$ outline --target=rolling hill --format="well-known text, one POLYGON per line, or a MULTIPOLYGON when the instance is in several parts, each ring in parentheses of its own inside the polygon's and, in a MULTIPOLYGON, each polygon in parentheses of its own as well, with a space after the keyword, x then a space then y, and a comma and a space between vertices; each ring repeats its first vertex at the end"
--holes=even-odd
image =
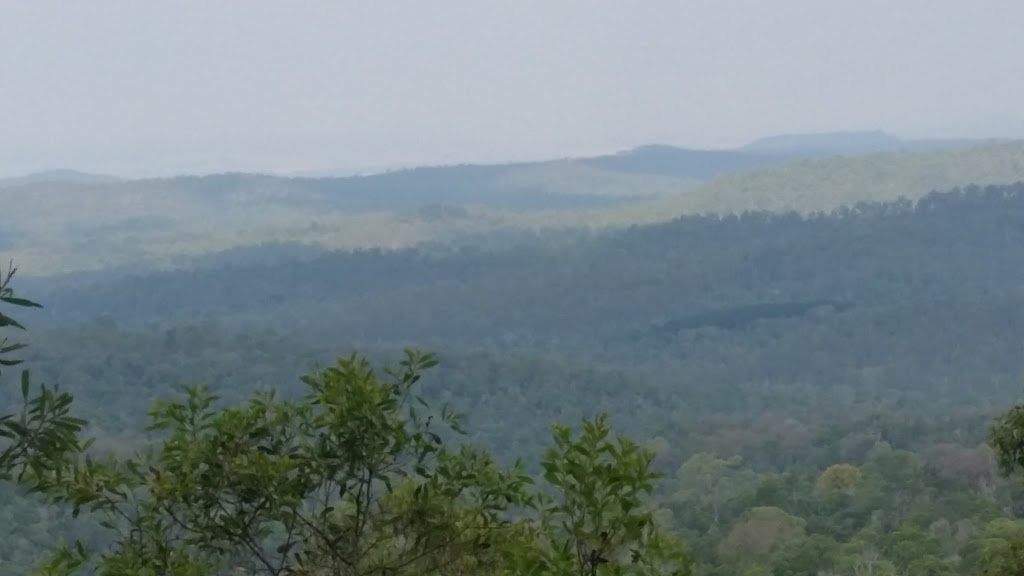
POLYGON ((132 180, 62 171, 0 181, 0 205, 4 206, 5 226, 0 232, 0 259, 16 258, 24 274, 37 275, 138 266, 156 269, 181 266, 202 255, 269 242, 299 243, 329 249, 371 247, 396 248, 525 230, 605 227, 664 221, 684 214, 754 210, 825 210, 862 201, 918 197, 930 191, 971 183, 1009 183, 1024 177, 1024 146, 1019 142, 996 142, 968 145, 961 142, 906 141, 878 133, 778 136, 736 150, 690 150, 666 146, 647 146, 607 156, 502 165, 424 167, 366 176, 335 178, 282 177, 257 174, 225 174, 132 180))
POLYGON ((933 192, 971 185, 1009 184, 1024 180, 1024 140, 1001 140, 920 150, 904 150, 858 155, 803 158, 768 168, 727 174, 695 186, 685 194, 642 201, 612 208, 587 208, 571 212, 537 211, 529 214, 507 215, 505 225, 525 227, 579 226, 604 227, 665 222, 684 215, 703 214, 737 214, 750 211, 813 213, 830 211, 864 202, 884 202, 902 199, 913 201, 933 192))

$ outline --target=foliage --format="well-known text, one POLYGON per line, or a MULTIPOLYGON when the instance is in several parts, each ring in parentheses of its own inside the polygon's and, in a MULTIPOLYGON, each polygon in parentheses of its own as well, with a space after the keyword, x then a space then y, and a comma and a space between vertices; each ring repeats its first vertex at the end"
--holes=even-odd
MULTIPOLYGON (((1011 475, 1024 469, 1024 406, 1018 404, 1000 416, 991 429, 989 441, 997 456, 1001 471, 1006 475, 1011 475)), ((1019 525, 1009 524, 990 536, 984 549, 985 574, 996 576, 1007 576, 1021 573, 1024 569, 1024 531, 1019 525)))
MULTIPOLYGON (((746 574, 979 574, 1020 536, 1024 482, 995 474, 999 451, 981 445, 995 416, 1020 399, 1020 326, 1024 324, 1021 257, 1024 187, 1019 185, 930 195, 916 203, 877 204, 818 216, 749 214, 733 218, 686 218, 667 224, 563 242, 494 247, 293 255, 255 251, 244 264, 212 265, 186 274, 142 275, 46 288, 42 280, 28 286, 47 301, 47 313, 35 313, 31 348, 19 351, 38 377, 75 393, 77 410, 92 423, 94 466, 131 479, 131 512, 150 500, 150 465, 167 474, 159 459, 174 429, 144 430, 146 408, 176 383, 210 382, 199 397, 221 397, 208 410, 217 416, 236 412, 241 426, 268 421, 280 405, 304 406, 310 388, 280 385, 263 421, 252 415, 252 392, 298 379, 300 367, 332 360, 335 345, 361 349, 383 364, 405 345, 436 347, 443 362, 424 377, 423 399, 459 410, 467 435, 435 429, 454 456, 470 444, 493 455, 494 471, 508 474, 518 456, 535 484, 523 486, 521 502, 500 513, 512 523, 489 546, 488 566, 559 566, 575 574, 588 567, 575 552, 600 549, 587 523, 577 532, 559 524, 557 507, 581 501, 568 468, 557 473, 558 487, 544 479, 549 422, 595 422, 594 415, 608 412, 610 427, 659 450, 648 471, 669 474, 668 481, 656 481, 641 510, 669 543, 685 540, 695 576, 746 574), (118 467, 136 460, 145 483, 118 467)), ((105 510, 83 514, 67 528, 71 507, 49 507, 13 491, 0 493, 0 574, 24 574, 26 563, 61 539, 111 553, 110 531, 95 529, 105 510)), ((416 470, 411 481, 397 481, 375 510, 395 518, 416 506, 416 470)), ((229 466, 216 456, 253 445, 236 439, 219 448, 199 441, 181 452, 183 461, 229 466)), ((439 497, 428 510, 441 526, 474 526, 463 503, 439 497)), ((556 465, 603 468, 615 462, 571 455, 589 433, 586 427, 563 447, 555 441, 556 465)), ((448 570, 465 573, 484 568, 466 554, 453 554, 448 570)), ((277 522, 265 538, 272 554, 286 531, 277 522)), ((0 402, 18 402, 15 386, 0 390, 0 402)), ((343 505, 331 517, 343 525, 343 505)), ((179 478, 174 490, 193 486, 179 478)))
POLYGON ((853 489, 857 484, 860 478, 860 471, 854 466, 847 464, 836 464, 829 467, 818 477, 817 488, 824 491, 834 491, 847 492, 853 489))
POLYGON ((584 422, 584 437, 574 442, 568 428, 555 427, 555 447, 545 460, 547 486, 537 493, 519 464, 503 470, 485 452, 463 443, 453 447, 441 435, 462 433, 459 416, 444 408, 436 415, 414 389, 423 372, 438 362, 433 356, 409 351, 396 371, 385 370, 386 380, 378 376, 364 357, 354 355, 303 379, 308 393, 300 402, 280 400, 273 394, 258 394, 241 406, 216 409, 218 398, 202 387, 189 388, 183 401, 160 401, 151 412, 151 429, 166 435, 154 449, 124 460, 87 458, 50 477, 34 479, 49 499, 100 515, 102 525, 113 532, 113 542, 94 560, 83 546, 64 547, 42 568, 45 574, 70 574, 85 565, 106 576, 146 574, 218 574, 230 569, 249 574, 340 575, 465 574, 562 574, 574 562, 579 574, 688 574, 689 560, 678 542, 658 531, 646 499, 657 475, 649 471, 653 455, 623 437, 612 443, 604 417, 584 422))
POLYGON ((674 496, 674 500, 687 508, 688 516, 692 518, 702 518, 701 527, 717 528, 720 524, 724 511, 733 511, 725 507, 735 501, 740 500, 755 489, 756 476, 740 468, 742 457, 735 456, 726 460, 717 457, 713 454, 703 452, 690 457, 677 471, 678 489, 674 496))
POLYGON ((647 500, 659 475, 649 470, 655 454, 626 438, 611 438, 606 415, 600 415, 592 421, 584 421, 582 435, 574 439, 571 428, 555 425, 554 430, 554 446, 548 450, 542 462, 543 476, 554 493, 553 498, 542 493, 539 505, 541 532, 533 546, 537 549, 516 555, 513 562, 515 574, 578 574, 582 576, 595 576, 599 574, 689 576, 692 562, 680 542, 662 533, 655 521, 653 510, 647 500))
MULTIPOLYGON (((23 298, 16 297, 10 284, 17 270, 10 264, 6 275, 0 267, 0 302, 7 305, 25 308, 41 308, 39 304, 23 298)), ((0 339, 0 368, 16 366, 23 361, 9 358, 8 355, 28 346, 23 343, 9 341, 5 333, 0 339)), ((21 323, 0 311, 0 329, 6 329, 13 328, 21 330, 25 329, 21 323)))
POLYGON ((989 441, 996 453, 1001 470, 1008 474, 1020 469, 1024 469, 1024 406, 1015 406, 998 418, 991 431, 989 441))
MULTIPOLYGON (((0 414, 0 480, 7 480, 14 474, 20 483, 30 470, 35 477, 40 478, 62 467, 65 461, 87 446, 79 445, 79 434, 85 422, 70 415, 72 395, 42 386, 37 394, 30 396, 31 383, 29 370, 22 370, 20 375, 21 411, 15 414, 0 414)), ((0 310, 0 339, 0 368, 16 366, 23 362, 19 359, 13 359, 8 356, 27 347, 24 343, 10 341, 4 331, 11 328, 24 330, 24 325, 0 310)), ((10 284, 17 270, 11 264, 5 274, 0 269, 0 304, 24 308, 40 308, 40 304, 16 296, 10 284)))
MULTIPOLYGON (((338 252, 276 264, 272 275, 263 263, 205 268, 191 273, 156 273, 63 287, 58 282, 43 292, 55 313, 47 321, 66 323, 108 316, 121 323, 178 322, 220 317, 249 326, 274 326, 303 340, 337 342, 353 338, 397 346, 438 341, 458 347, 488 346, 495 350, 547 348, 600 358, 596 350, 615 352, 617 362, 660 353, 677 356, 703 337, 745 339, 748 332, 775 327, 840 327, 840 334, 823 334, 828 340, 853 337, 866 362, 881 362, 895 345, 905 349, 894 357, 923 354, 912 331, 931 331, 937 345, 964 345, 957 333, 936 333, 930 324, 950 321, 950 316, 967 316, 965 329, 1012 330, 993 318, 1019 307, 1024 270, 1015 265, 1024 237, 1018 221, 1024 211, 1024 185, 963 190, 926 196, 916 203, 868 204, 830 214, 802 217, 795 214, 748 213, 738 217, 690 217, 664 224, 555 244, 539 241, 492 250, 469 246, 455 249, 338 252)), ((760 367, 744 377, 755 378, 765 369, 802 368, 810 361, 785 355, 774 365, 760 367)), ((786 340, 782 353, 799 346, 786 340)), ((701 365, 704 358, 696 355, 690 364, 701 365)))
POLYGON ((806 521, 791 515, 776 507, 755 507, 750 510, 743 521, 735 525, 719 546, 723 556, 737 558, 764 556, 782 545, 804 535, 806 521))

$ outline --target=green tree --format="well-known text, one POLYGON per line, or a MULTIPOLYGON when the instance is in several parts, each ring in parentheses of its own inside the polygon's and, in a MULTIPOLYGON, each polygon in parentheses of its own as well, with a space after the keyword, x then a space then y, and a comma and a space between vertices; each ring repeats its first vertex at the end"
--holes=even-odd
POLYGON ((835 464, 824 470, 817 480, 816 484, 816 488, 823 492, 840 492, 848 494, 852 492, 860 479, 860 471, 854 466, 847 464, 835 464))
POLYGON ((712 454, 703 452, 694 455, 681 465, 677 473, 678 485, 674 498, 702 527, 717 527, 722 519, 725 509, 730 503, 754 492, 756 488, 757 476, 748 470, 739 469, 743 459, 737 456, 727 459, 722 459, 712 454))
POLYGON ((811 535, 811 536, 788 541, 777 549, 771 556, 772 576, 800 576, 825 572, 832 570, 840 546, 832 539, 822 535, 811 535))
POLYGON ((804 536, 806 520, 793 516, 776 507, 755 507, 749 511, 746 519, 734 526, 719 546, 720 553, 724 558, 742 561, 766 555, 785 543, 804 536))
POLYGON ((303 379, 309 393, 299 401, 285 401, 263 393, 236 407, 216 408, 218 400, 203 387, 187 388, 184 400, 159 402, 151 412, 151 430, 166 434, 159 444, 128 459, 83 460, 42 481, 40 489, 53 500, 94 512, 111 532, 114 542, 95 559, 83 546, 63 547, 42 567, 45 574, 70 574, 83 566, 106 576, 149 575, 212 575, 240 569, 246 574, 291 575, 402 576, 408 574, 688 574, 690 562, 680 543, 659 533, 646 499, 657 476, 649 471, 652 454, 625 438, 610 439, 605 417, 584 422, 584 435, 576 441, 567 428, 555 427, 555 446, 543 461, 548 485, 535 488, 519 462, 507 470, 497 466, 488 453, 456 441, 463 433, 459 414, 433 410, 414 390, 423 372, 437 364, 435 357, 409 351, 398 367, 379 376, 365 359, 355 354, 303 379))
POLYGON ((1020 469, 1024 469, 1024 405, 1017 405, 999 417, 990 432, 988 444, 994 449, 1000 470, 1004 475, 1008 475, 1020 469))
POLYGON ((1015 576, 1021 574, 1024 566, 1024 539, 1018 538, 987 547, 983 560, 983 573, 987 576, 1015 576))
MULTIPOLYGON (((0 481, 15 478, 20 482, 25 480, 26 474, 31 469, 36 478, 41 478, 61 468, 68 459, 87 447, 79 444, 79 435, 85 422, 70 415, 72 395, 44 386, 35 394, 31 394, 30 372, 26 369, 21 371, 20 378, 22 409, 15 414, 0 414, 0 481)), ((25 343, 12 340, 7 334, 10 329, 25 330, 24 326, 2 308, 0 312, 0 370, 22 364, 22 360, 10 355, 27 347, 25 343)), ((0 304, 10 307, 25 308, 42 308, 38 303, 16 296, 11 284, 17 269, 11 263, 6 273, 0 268, 0 304)))
POLYGON ((837 573, 846 576, 895 576, 898 572, 894 564, 882 555, 876 546, 862 539, 854 539, 841 547, 840 555, 837 560, 837 573))
POLYGON ((553 434, 554 446, 548 450, 542 462, 543 478, 547 484, 537 498, 535 509, 538 513, 534 536, 527 549, 516 549, 511 562, 514 574, 537 574, 593 576, 600 574, 686 576, 692 571, 692 561, 681 542, 663 533, 647 500, 654 488, 654 483, 661 475, 650 470, 655 452, 642 448, 628 438, 611 436, 606 414, 601 414, 593 420, 584 420, 580 436, 575 438, 570 427, 555 425, 553 434))
POLYGON ((942 561, 943 551, 941 542, 923 526, 914 521, 905 521, 888 535, 886 539, 886 556, 893 561, 900 573, 919 575, 923 576, 928 575, 952 573, 950 567, 942 561))
MULTIPOLYGON (((1018 523, 1006 520, 990 523, 986 528, 982 562, 984 573, 994 576, 1008 576, 1024 573, 1024 531, 1018 523)), ((1024 405, 1018 405, 1001 415, 991 429, 988 442, 995 452, 1001 473, 1008 476, 1024 468, 1024 405)))

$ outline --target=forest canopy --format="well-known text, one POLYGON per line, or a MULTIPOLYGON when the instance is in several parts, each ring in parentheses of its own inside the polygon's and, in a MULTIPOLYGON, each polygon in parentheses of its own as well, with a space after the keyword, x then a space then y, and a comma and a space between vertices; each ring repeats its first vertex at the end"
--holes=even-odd
MULTIPOLYGON (((43 469, 22 477, 43 492, 34 496, 9 483, 0 489, 1 565, 19 575, 63 541, 70 545, 56 563, 70 566, 83 553, 129 572, 157 553, 169 564, 186 557, 207 569, 240 561, 298 568, 288 537, 313 518, 301 507, 265 513, 252 507, 280 492, 304 503, 311 494, 295 477, 373 487, 375 512, 414 531, 441 522, 470 530, 448 543, 395 541, 396 523, 352 531, 353 491, 347 488, 325 520, 366 567, 381 560, 352 543, 367 533, 397 554, 449 561, 465 574, 513 566, 513 558, 564 564, 586 571, 588 558, 628 562, 599 552, 602 531, 557 529, 581 469, 596 481, 635 482, 631 506, 588 503, 624 522, 622 532, 695 574, 939 574, 1012 573, 1023 533, 1017 434, 1024 368, 1019 327, 1024 320, 1021 259, 1024 184, 936 192, 916 202, 875 203, 814 215, 755 213, 726 217, 685 217, 661 225, 508 245, 274 255, 273 268, 258 258, 182 272, 142 273, 90 280, 25 280, 43 309, 17 308, 27 348, 15 350, 38 382, 54 382, 74 397, 73 415, 87 420, 88 458, 53 462, 77 471, 58 480, 43 469), (303 466, 317 465, 315 438, 385 430, 392 464, 407 475, 365 482, 357 470, 301 468, 285 455, 293 448, 303 466), (265 527, 255 548, 216 516, 189 515, 229 493, 234 511, 265 527), (487 547, 489 567, 468 562, 478 531, 510 513, 514 527, 487 547), (371 426, 333 431, 323 409, 356 410, 361 397, 371 426), (118 540, 121 511, 130 508, 150 540, 118 540), (187 517, 187 526, 220 531, 207 542, 177 538, 172 524, 187 517), (401 382, 413 372, 422 402, 440 409, 424 429, 428 411, 401 382), (418 367, 391 379, 371 366, 404 366, 418 367), (452 413, 462 414, 453 430, 434 429, 452 413), (464 491, 468 500, 432 497, 445 490, 464 491), (437 487, 429 499, 414 493, 420 483, 437 487), (421 475, 414 465, 425 445, 427 465, 421 475), (498 490, 499 500, 481 501, 483 488, 498 490), (638 476, 607 474, 620 464, 638 476), (408 516, 418 510, 430 513, 417 525, 408 516), (157 544, 174 540, 196 554, 157 544), (613 460, 585 460, 590 449, 613 460), (628 510, 642 511, 645 533, 628 510), (406 357, 405 347, 430 352, 406 357)), ((4 371, 3 406, 22 403, 14 372, 4 371)), ((328 567, 340 548, 316 544, 317 561, 328 567)))

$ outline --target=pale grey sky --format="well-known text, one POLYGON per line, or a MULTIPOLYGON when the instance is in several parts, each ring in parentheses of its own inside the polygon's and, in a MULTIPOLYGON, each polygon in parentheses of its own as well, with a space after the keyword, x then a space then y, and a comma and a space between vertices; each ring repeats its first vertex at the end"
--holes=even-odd
POLYGON ((1020 34, 1024 5, 1021 0, 503 0, 367 0, 361 1, 265 0, 0 0, 0 176, 60 166, 132 176, 182 171, 366 169, 400 165, 558 157, 611 151, 653 142, 699 147, 730 146, 772 133, 876 128, 906 135, 1024 135, 1024 42, 1020 34))

